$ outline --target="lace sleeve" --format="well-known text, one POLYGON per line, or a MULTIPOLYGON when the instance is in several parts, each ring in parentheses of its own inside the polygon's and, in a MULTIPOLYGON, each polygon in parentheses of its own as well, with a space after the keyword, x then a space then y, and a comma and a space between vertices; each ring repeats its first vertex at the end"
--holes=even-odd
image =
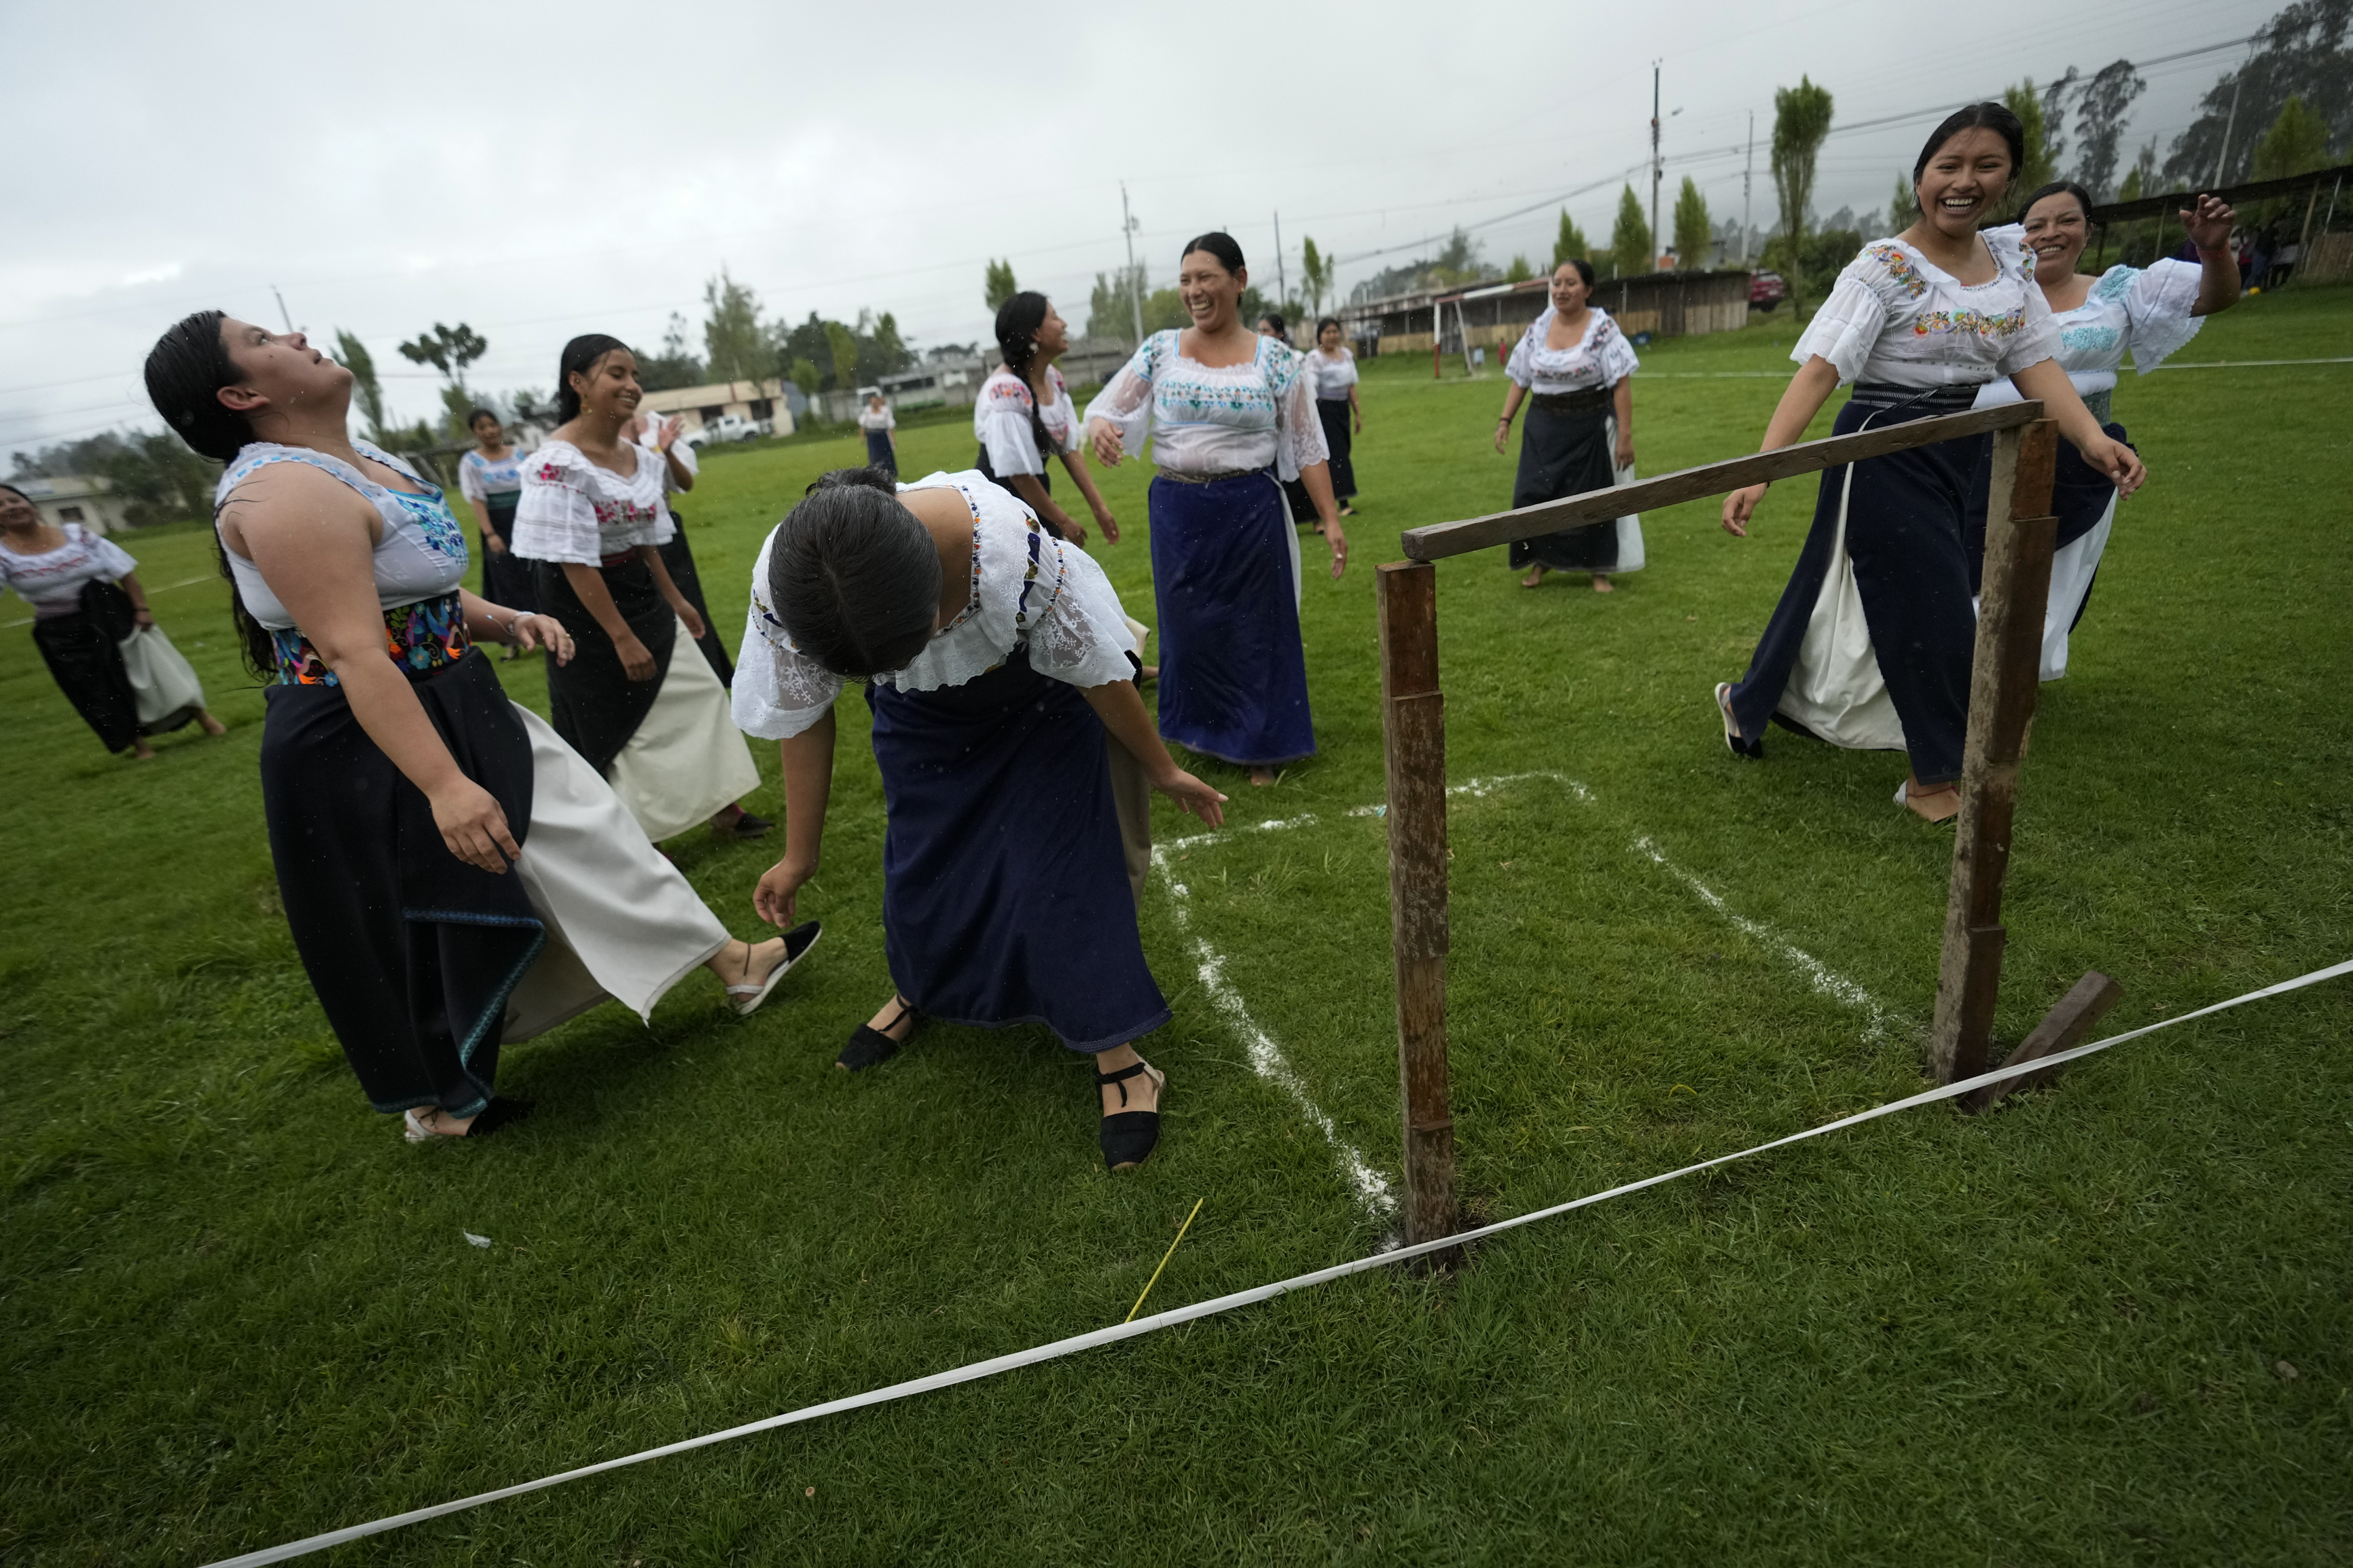
POLYGON ((1531 361, 1534 351, 1531 345, 1537 341, 1537 327, 1533 324, 1520 335, 1512 348, 1504 366, 1504 373, 1508 380, 1525 391, 1532 384, 1534 372, 1531 361))
POLYGON ((2145 376, 2193 339, 2203 324, 2193 312, 2202 284, 2202 268, 2176 258, 2165 258, 2138 272, 2131 280, 2125 300, 2133 361, 2137 373, 2145 376))
POLYGON ((1639 368, 1640 362, 1631 343, 1612 321, 1596 356, 1601 366, 1605 379, 1604 385, 1614 387, 1616 384, 1634 374, 1639 368))
POLYGON ((596 509, 585 489, 586 479, 564 454, 544 454, 523 466, 522 486, 510 534, 510 548, 519 558, 565 563, 597 565, 603 560, 596 509))
POLYGON ((1330 452, 1315 406, 1312 378, 1295 368, 1288 384, 1276 393, 1278 437, 1277 475, 1285 480, 1296 479, 1303 468, 1330 460, 1330 452))
POLYGON ((461 497, 471 501, 480 502, 486 501, 486 494, 474 454, 467 453, 459 461, 459 488, 461 497))
POLYGON ((832 706, 847 681, 798 653, 764 600, 773 531, 755 560, 745 632, 742 639, 731 696, 732 717, 739 729, 757 738, 781 741, 800 734, 818 722, 832 706))
POLYGON ((1131 457, 1141 456, 1150 431, 1153 385, 1164 339, 1173 338, 1175 333, 1157 333, 1151 336, 1088 406, 1085 420, 1104 419, 1119 430, 1124 452, 1131 457))
POLYGON ((1789 357, 1801 366, 1819 355, 1834 368, 1841 384, 1852 383, 1862 372, 1885 324, 1888 312, 1886 300, 1861 270, 1868 258, 1859 258, 1845 269, 1797 342, 1789 357))
POLYGON ((1000 477, 1043 472, 1045 468, 1029 418, 1029 399, 1009 376, 992 378, 976 412, 976 432, 995 472, 1000 477))
POLYGON ((137 564, 136 560, 111 540, 100 536, 90 535, 91 558, 102 575, 111 580, 118 581, 135 571, 137 564))
POLYGON ((1135 647, 1118 597, 1097 563, 1078 549, 1055 543, 1060 553, 1064 577, 1060 594, 1029 633, 1029 663, 1037 672, 1082 689, 1134 679, 1136 668, 1130 657, 1135 647))

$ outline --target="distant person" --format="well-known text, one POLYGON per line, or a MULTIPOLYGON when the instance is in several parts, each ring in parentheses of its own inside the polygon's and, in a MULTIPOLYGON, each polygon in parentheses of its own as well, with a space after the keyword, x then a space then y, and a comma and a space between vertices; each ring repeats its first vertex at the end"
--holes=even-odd
POLYGON ((1069 347, 1067 324, 1043 294, 1026 290, 1013 295, 999 308, 995 327, 1002 363, 985 381, 975 402, 974 426, 979 447, 975 468, 1018 496, 1062 539, 1085 548, 1086 530, 1052 499, 1049 455, 1061 462, 1079 489, 1107 543, 1121 539, 1116 518, 1103 500, 1085 460, 1075 405, 1057 363, 1069 347))
POLYGON ((1328 543, 1334 581, 1345 571, 1348 546, 1332 499, 1322 428, 1299 357, 1276 341, 1252 333, 1238 317, 1248 276, 1241 250, 1229 236, 1215 231, 1191 240, 1181 252, 1177 288, 1193 324, 1151 335, 1086 410, 1091 446, 1099 460, 1113 467, 1150 440, 1158 471, 1149 491, 1152 553, 1162 656, 1158 697, 1160 732, 1191 749, 1248 769, 1252 784, 1272 784, 1278 765, 1314 754, 1299 616, 1303 585, 1299 544, 1278 481, 1303 479, 1328 543))
MULTIPOLYGON (((1957 814, 1976 633, 1963 530, 1971 471, 1989 437, 1915 447, 1822 472, 1811 531, 1742 681, 1715 688, 1726 744, 1738 756, 1760 758, 1766 724, 1775 720, 1838 746, 1907 752, 1911 768, 1895 801, 1930 823, 1957 814)), ((1871 241, 1843 270, 1790 354, 1800 365, 1770 419, 1761 447, 1790 446, 1841 383, 1854 384, 1832 427, 1837 436, 1968 409, 1984 384, 2007 374, 2024 395, 2040 400, 2088 464, 2129 494, 2146 477, 2137 455, 2102 432, 2054 359, 2060 338, 2026 246, 1978 232, 1978 224, 2000 208, 2024 159, 2024 127, 2002 104, 1978 103, 1948 116, 1922 146, 1913 179, 1919 220, 1894 238, 1871 241)), ((1726 495, 1721 525, 1743 538, 1767 486, 1759 484, 1726 495)))
MULTIPOLYGON (((2090 228, 2088 193, 2073 182, 2053 182, 2029 197, 2022 224, 1986 231, 1995 245, 2021 240, 2035 255, 2034 279, 2049 306, 2059 335, 2054 359, 2107 437, 2121 445, 2127 431, 2111 418, 2112 396, 2127 351, 2144 376, 2195 337, 2205 317, 2229 308, 2241 297, 2238 272, 2228 245, 2232 209, 2208 195, 2179 215, 2200 259, 2197 264, 2161 258, 2144 270, 2118 264, 2097 278, 2075 271, 2090 228)), ((2082 618, 2114 521, 2120 490, 2107 474, 2090 466, 2072 446, 2062 445, 2056 458, 2052 510, 2058 521, 2040 663, 2041 679, 2056 680, 2066 673, 2071 632, 2082 618)), ((1977 467, 1965 530, 1973 592, 1981 573, 1990 489, 1990 450, 1977 467)), ((1973 406, 1985 407, 2018 401, 2021 394, 2009 379, 1996 379, 1978 388, 1973 406)))
POLYGON ((1317 346, 1306 354, 1307 369, 1313 380, 1317 412, 1330 455, 1328 461, 1333 492, 1340 517, 1355 515, 1352 499, 1358 492, 1352 462, 1352 437, 1364 428, 1357 390, 1359 378, 1353 351, 1345 343, 1339 320, 1326 315, 1317 322, 1317 346))
POLYGON ((723 838, 755 837, 774 825, 743 810, 738 798, 760 786, 758 772, 728 715, 726 692, 703 658, 672 658, 680 631, 698 642, 708 627, 673 580, 658 549, 676 532, 666 503, 668 458, 629 438, 641 397, 633 353, 615 338, 589 333, 570 341, 561 355, 556 399, 561 424, 527 462, 512 538, 516 554, 535 563, 538 603, 576 637, 577 657, 548 670, 548 693, 556 731, 605 776, 657 844, 703 820, 723 838))
POLYGON ((723 688, 732 687, 734 668, 707 603, 688 538, 686 520, 669 497, 691 490, 699 476, 699 457, 693 445, 682 439, 683 418, 643 410, 625 431, 628 438, 654 455, 662 464, 663 490, 673 525, 670 537, 656 547, 667 572, 703 625, 703 634, 694 641, 723 688))
POLYGON ((154 755, 148 739, 195 721, 209 735, 226 734, 226 726, 207 711, 196 675, 156 624, 135 573, 136 561, 119 546, 75 523, 50 525, 21 489, 0 483, 0 584, 13 589, 34 610, 34 639, 57 685, 110 752, 148 761, 154 755))
MULTIPOLYGON (((478 445, 459 458, 459 489, 475 513, 483 554, 481 595, 489 601, 527 610, 535 607, 530 564, 512 553, 510 538, 515 508, 521 493, 523 452, 508 443, 502 421, 494 411, 478 406, 470 413, 467 425, 478 445)), ((502 651, 501 659, 520 658, 522 650, 511 645, 502 651)))
POLYGON ((826 474, 768 536, 754 568, 734 713, 747 732, 778 741, 786 797, 786 852, 758 885, 758 912, 779 927, 793 921, 797 894, 817 873, 835 762, 836 700, 849 683, 863 682, 888 820, 881 852, 883 944, 895 994, 841 1048, 837 1067, 864 1071, 893 1056, 922 1016, 983 1028, 1044 1023, 1069 1049, 1092 1058, 1103 1162, 1113 1172, 1142 1163, 1157 1144, 1166 1076, 1137 1055, 1134 1044, 1172 1016, 1142 952, 1107 769, 1106 741, 1113 739, 1144 763, 1151 784, 1214 828, 1225 797, 1174 763, 1135 693, 1134 650, 1102 568, 1055 535, 1011 494, 972 470, 898 487, 870 468, 826 474))
MULTIPOLYGON (((1314 532, 1323 532, 1311 495, 1298 478, 1281 480, 1287 509, 1293 525, 1313 524, 1314 532)), ((1261 316, 1254 330, 1262 337, 1271 339, 1296 355, 1296 351, 1291 341, 1286 318, 1280 311, 1269 311, 1261 316)), ((1339 496, 1335 487, 1335 503, 1339 496)))
POLYGON ((286 921, 318 1000, 375 1110, 403 1117, 407 1142, 488 1136, 529 1113, 532 1104, 495 1094, 500 1051, 613 997, 647 1018, 660 997, 697 966, 714 974, 742 1014, 758 1007, 818 934, 814 925, 755 944, 733 940, 582 758, 534 714, 508 700, 477 640, 545 646, 560 670, 573 644, 555 618, 488 602, 464 590, 469 552, 444 495, 403 461, 347 435, 352 374, 292 333, 281 335, 207 310, 166 331, 147 359, 145 383, 157 412, 195 451, 228 465, 216 489, 216 543, 232 584, 231 616, 252 669, 270 682, 260 759, 263 811, 286 921))
POLYGON ((878 388, 870 394, 858 416, 858 422, 864 435, 869 466, 896 476, 898 470, 894 410, 878 388))
MULTIPOLYGON (((1515 509, 1610 487, 1633 475, 1630 380, 1640 364, 1634 351, 1607 310, 1589 303, 1594 279, 1590 262, 1579 258, 1562 261, 1551 277, 1548 305, 1514 345, 1504 369, 1509 384, 1493 439, 1498 455, 1506 450, 1512 423, 1525 398, 1534 403, 1524 432, 1511 506, 1515 509)), ((1595 592, 1612 592, 1611 574, 1640 570, 1644 561, 1639 519, 1630 517, 1516 541, 1510 547, 1510 565, 1529 568, 1520 585, 1535 589, 1547 571, 1589 572, 1595 592)))

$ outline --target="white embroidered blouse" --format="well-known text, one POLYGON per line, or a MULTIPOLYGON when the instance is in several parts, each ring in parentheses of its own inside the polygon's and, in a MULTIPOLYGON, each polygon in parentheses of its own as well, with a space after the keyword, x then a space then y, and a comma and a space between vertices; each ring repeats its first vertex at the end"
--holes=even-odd
POLYGON ((1801 365, 1818 355, 1831 364, 1842 384, 1861 381, 1918 388, 1983 384, 2054 356, 2060 341, 2047 301, 2033 279, 2034 257, 2014 227, 1981 235, 1995 265, 1995 277, 1981 285, 1963 285, 1899 238, 1873 240, 1851 261, 1794 347, 1791 358, 1801 365))
POLYGON ((492 460, 476 447, 460 456, 459 466, 459 487, 461 496, 470 500, 486 503, 491 495, 512 495, 522 488, 522 468, 530 457, 518 447, 510 446, 507 458, 492 460))
POLYGON ((675 532, 665 501, 667 465, 656 452, 633 442, 622 444, 638 458, 635 474, 627 477, 595 465, 570 442, 551 439, 536 450, 523 468, 522 491, 512 528, 511 549, 520 558, 593 566, 640 545, 659 545, 675 532))
MULTIPOLYGON (((2137 372, 2145 376, 2196 336, 2203 321, 2193 313, 2202 282, 2202 269, 2192 263, 2167 258, 2144 269, 2117 265, 2101 276, 2091 287, 2084 305, 2052 317, 2059 336, 2055 356, 2080 395, 2088 398, 2115 389, 2128 349, 2137 372)), ((1980 390, 1975 405, 1981 407, 2021 400, 2011 382, 2000 378, 1980 390)), ((2014 233, 2022 237, 2022 227, 1989 231, 1989 237, 2014 233)))
MULTIPOLYGON (((934 474, 899 487, 901 492, 945 488, 960 492, 974 519, 970 588, 966 607, 907 667, 876 679, 902 690, 930 690, 961 685, 1002 665, 1017 647, 1026 645, 1033 670, 1082 689, 1134 678, 1134 643, 1115 594, 1099 565, 1082 552, 1057 542, 1018 499, 974 470, 934 474)), ((800 734, 823 717, 849 681, 799 653, 767 600, 773 530, 752 570, 750 607, 731 700, 737 727, 756 737, 778 741, 800 734)))
POLYGON ((1326 355, 1320 347, 1307 352, 1306 367, 1313 380, 1314 396, 1319 400, 1345 400, 1350 387, 1358 384, 1359 378, 1352 351, 1343 345, 1335 355, 1326 355))
POLYGON ((1303 467, 1328 461, 1329 454, 1301 356, 1272 338, 1260 337, 1253 359, 1231 367, 1208 367, 1180 353, 1178 330, 1154 333, 1087 408, 1086 419, 1104 418, 1119 428, 1126 453, 1140 454, 1149 435, 1157 466, 1181 473, 1219 474, 1260 470, 1272 464, 1281 479, 1295 479, 1303 467))
MULTIPOLYGON (((442 596, 460 588, 468 571, 469 553, 464 536, 448 508, 444 492, 420 478, 408 463, 363 441, 353 441, 357 452, 423 487, 422 494, 391 489, 338 457, 307 448, 264 442, 247 445, 225 470, 216 489, 216 527, 237 488, 263 467, 284 461, 318 468, 353 488, 375 507, 382 521, 381 535, 371 554, 372 574, 380 608, 392 609, 442 596)), ((223 545, 238 594, 256 622, 270 630, 290 630, 296 623, 250 561, 223 545)))
POLYGON ((136 570, 136 561, 109 539, 88 532, 79 523, 62 524, 65 542, 47 552, 19 555, 0 545, 0 584, 14 589, 34 610, 36 620, 52 619, 78 612, 82 587, 92 580, 118 581, 136 570))
MULTIPOLYGON (((1039 453, 1029 414, 1036 399, 1030 386, 1002 365, 984 383, 975 405, 975 430, 995 472, 1000 476, 1042 473, 1045 469, 1044 455, 1039 453)), ((1059 454, 1077 448, 1078 421, 1074 401, 1058 367, 1048 366, 1048 378, 1054 397, 1039 414, 1059 454)))
POLYGON ((1542 396, 1609 388, 1637 372, 1640 362, 1633 349, 1607 310, 1588 306, 1587 327, 1577 342, 1562 350, 1546 347, 1547 334, 1557 312, 1549 303, 1514 347, 1504 367, 1508 380, 1542 396))

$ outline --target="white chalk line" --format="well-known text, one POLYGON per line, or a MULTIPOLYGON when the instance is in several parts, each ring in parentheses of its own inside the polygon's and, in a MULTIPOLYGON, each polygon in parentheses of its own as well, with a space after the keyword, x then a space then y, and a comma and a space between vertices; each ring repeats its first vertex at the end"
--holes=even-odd
POLYGON ((955 1386, 1252 1305, 1289 1292, 1487 1239, 1497 1235, 1898 1112, 1951 1099, 2025 1073, 2045 1071, 2162 1029, 2353 973, 2351 960, 2159 1022, 2022 1064, 2010 1065, 1871 1109, 1790 1135, 1440 1239, 1401 1247, 998 1357, 459 1500, 412 1510, 216 1562, 209 1568, 258 1568, 471 1508, 752 1435, 955 1386))

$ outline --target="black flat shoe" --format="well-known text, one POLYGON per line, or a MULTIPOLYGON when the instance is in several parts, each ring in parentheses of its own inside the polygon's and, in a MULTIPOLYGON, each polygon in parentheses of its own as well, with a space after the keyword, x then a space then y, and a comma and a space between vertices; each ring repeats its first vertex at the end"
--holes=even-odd
POLYGON ((855 1072, 878 1066, 897 1053, 903 1042, 886 1032, 896 1027, 914 1011, 913 1005, 902 1001, 899 1013, 890 1020, 884 1030, 877 1030, 870 1025, 861 1024, 853 1033, 837 1058, 835 1065, 839 1069, 855 1072))
MULTIPOLYGON (((1158 1110, 1124 1110, 1103 1117, 1098 1137, 1107 1170, 1114 1173, 1141 1164, 1156 1148, 1161 1122, 1158 1110)), ((1166 1076, 1149 1064, 1141 1060, 1111 1075, 1096 1071, 1096 1085, 1119 1084, 1122 1105, 1128 1101, 1124 1080, 1141 1074, 1149 1075, 1157 1089, 1165 1092, 1166 1076)))
POLYGON ((1731 682, 1722 682, 1715 687, 1715 701, 1724 723, 1725 743, 1733 754, 1745 760, 1762 761, 1764 756, 1763 740, 1750 740, 1742 734, 1730 703, 1731 682))
POLYGON ((748 840, 764 835, 775 826, 773 820, 762 818, 747 812, 739 812, 736 816, 723 827, 713 822, 712 829, 719 837, 733 840, 748 840))

